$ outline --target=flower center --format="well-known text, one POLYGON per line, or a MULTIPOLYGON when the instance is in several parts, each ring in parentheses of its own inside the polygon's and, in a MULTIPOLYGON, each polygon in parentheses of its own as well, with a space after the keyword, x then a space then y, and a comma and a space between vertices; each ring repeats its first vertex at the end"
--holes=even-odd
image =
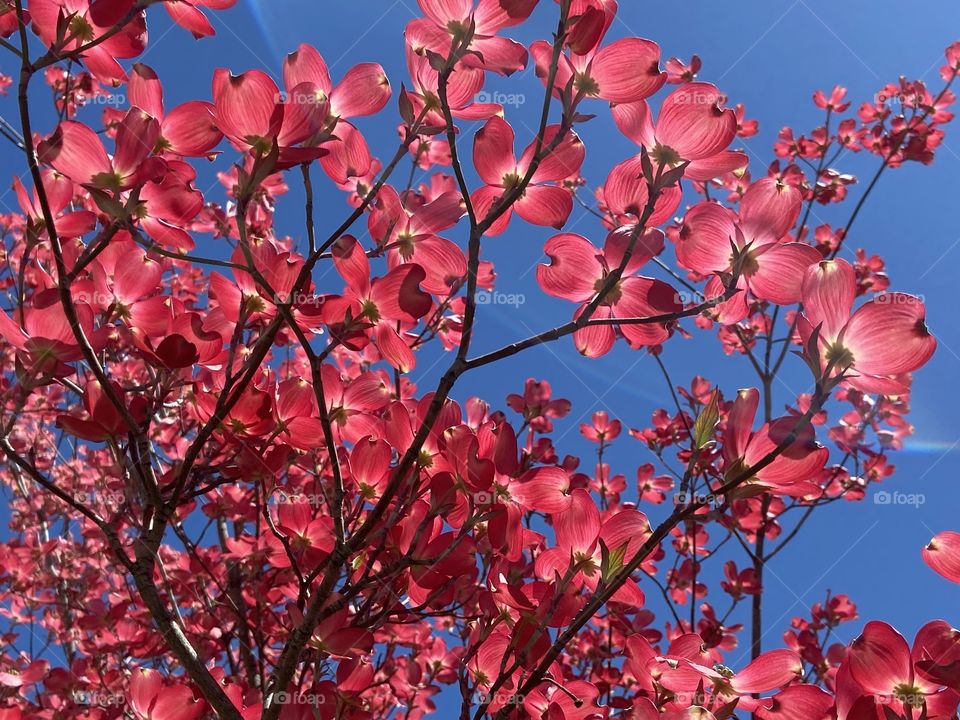
POLYGON ((574 79, 574 87, 577 91, 589 96, 594 96, 598 95, 600 91, 600 87, 596 80, 585 73, 578 73, 574 79))
POLYGON ((658 145, 651 151, 651 156, 658 164, 666 166, 673 166, 679 164, 682 160, 680 154, 674 149, 668 146, 658 145))
POLYGON ((844 369, 853 365, 855 359, 853 354, 849 349, 838 343, 834 343, 827 348, 826 355, 826 360, 837 368, 844 369))
MULTIPOLYGON (((621 299, 622 295, 621 283, 617 282, 606 294, 604 298, 604 304, 609 305, 615 304, 621 299)), ((596 280, 594 287, 594 291, 599 294, 602 291, 606 281, 605 277, 596 280)))

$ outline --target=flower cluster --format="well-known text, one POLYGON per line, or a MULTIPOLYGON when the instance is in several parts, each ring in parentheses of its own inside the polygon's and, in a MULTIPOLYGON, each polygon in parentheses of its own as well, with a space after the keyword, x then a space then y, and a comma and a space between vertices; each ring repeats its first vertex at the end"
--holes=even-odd
MULTIPOLYGON (((833 594, 790 623, 780 648, 766 649, 765 570, 814 512, 840 499, 856 502, 895 472, 890 456, 913 430, 907 418, 912 377, 937 350, 921 297, 890 290, 883 259, 862 249, 842 260, 860 204, 843 228, 808 224, 814 203, 841 203, 858 188, 836 164, 845 150, 873 153, 884 169, 933 160, 950 119, 960 45, 948 47, 942 90, 900 78, 839 123, 852 104, 842 87, 813 95, 825 123, 808 133, 780 132, 769 167, 752 167, 738 140, 756 135, 758 125, 702 75, 702 60, 663 59, 656 41, 615 35, 616 0, 422 0, 402 39, 409 77, 390 81, 377 63, 356 63, 335 82, 320 51, 307 44, 292 50, 277 73, 210 68, 210 95, 170 107, 160 73, 137 60, 147 48, 146 17, 157 3, 197 39, 214 33, 210 13, 229 10, 237 0, 20 0, 0 3, 1 89, 20 77, 20 135, 26 174, 13 185, 20 210, 1 216, 0 479, 10 499, 10 533, 0 545, 0 595, 6 643, 0 654, 0 718, 190 720, 422 718, 455 701, 463 718, 728 719, 748 712, 761 720, 951 719, 960 703, 960 632, 939 619, 923 626, 911 647, 890 625, 872 620, 846 645, 832 633, 858 616, 851 598, 833 594), (615 418, 587 407, 580 423, 548 380, 528 379, 504 400, 459 395, 460 378, 552 341, 570 342, 590 362, 618 349, 642 351, 666 398, 649 415, 615 418), (487 248, 506 241, 542 243, 544 256, 526 293, 546 295, 568 321, 477 351, 497 273, 487 248), (663 350, 712 332, 726 353, 747 372, 746 388, 721 387, 704 375, 676 384, 663 350), (506 94, 484 92, 490 74, 506 77, 531 65, 543 83, 543 113, 531 128, 506 94), (578 126, 605 121, 637 146, 612 168, 590 168, 578 126), (399 126, 395 155, 375 158, 360 119, 375 114, 399 126), (536 11, 556 15, 556 30, 526 47, 509 35, 536 11), (783 400, 774 381, 788 361, 810 376, 809 391, 783 400), (51 86, 54 114, 40 116, 26 90, 34 74, 51 86), (314 182, 341 192, 344 212, 314 213, 314 182), (296 238, 277 232, 277 219, 295 211, 307 220, 296 238), (595 214, 594 227, 567 227, 578 202, 595 214), (198 190, 198 168, 212 161, 220 185, 198 190), (578 427, 588 454, 568 454, 568 431, 578 427), (307 208, 290 208, 289 184, 301 182, 307 208), (615 443, 638 461, 625 468, 610 458, 615 443), (446 367, 421 373, 428 346, 446 367), (63 651, 55 661, 29 638, 63 651)), ((960 533, 944 532, 922 551, 934 571, 960 583, 960 533)))

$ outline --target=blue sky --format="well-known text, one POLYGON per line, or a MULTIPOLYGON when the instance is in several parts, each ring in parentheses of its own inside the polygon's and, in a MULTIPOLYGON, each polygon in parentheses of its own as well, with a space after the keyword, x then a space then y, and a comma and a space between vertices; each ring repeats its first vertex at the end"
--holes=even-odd
MULTIPOLYGON (((959 527, 957 476, 960 469, 960 433, 953 404, 960 395, 960 325, 955 321, 960 232, 955 193, 960 170, 960 142, 952 125, 933 167, 909 166, 888 174, 869 201, 847 244, 884 255, 894 289, 923 294, 928 304, 928 323, 941 342, 939 352, 916 380, 911 419, 919 429, 906 450, 893 457, 899 471, 886 489, 925 495, 925 503, 917 507, 842 502, 819 512, 789 549, 776 558, 769 572, 766 647, 776 646, 792 615, 802 614, 829 589, 849 594, 859 606, 862 619, 885 618, 910 636, 927 620, 942 617, 956 624, 960 589, 939 578, 922 563, 919 549, 939 530, 959 527)), ((699 78, 715 83, 760 122, 760 135, 745 142, 755 176, 772 159, 771 144, 778 130, 788 123, 801 133, 821 122, 823 114, 809 101, 813 90, 839 83, 849 88, 854 108, 901 74, 938 86, 944 49, 960 26, 960 6, 950 0, 924 1, 922 11, 904 12, 901 3, 842 4, 827 0, 741 0, 735 3, 693 2, 652 3, 625 0, 609 37, 640 35, 660 42, 664 57, 699 54, 704 64, 699 78)), ((242 0, 232 11, 211 15, 218 37, 197 42, 160 12, 152 13, 150 44, 142 60, 155 68, 164 82, 168 108, 184 100, 209 97, 213 67, 265 69, 278 78, 283 55, 307 41, 326 57, 335 80, 357 61, 380 61, 396 89, 406 80, 401 31, 417 12, 415 0, 370 0, 362 2, 308 2, 304 0, 242 0)), ((556 395, 572 400, 574 410, 556 431, 560 452, 588 456, 595 450, 580 438, 576 427, 595 410, 604 409, 630 427, 643 427, 654 408, 670 406, 663 381, 650 358, 621 346, 600 361, 583 360, 567 339, 467 377, 454 395, 460 400, 477 393, 498 407, 530 377, 550 379, 556 395)), ((500 292, 525 294, 522 306, 483 306, 475 349, 490 349, 567 320, 573 305, 541 295, 533 272, 551 231, 514 222, 506 235, 485 241, 484 256, 496 262, 500 292)), ((727 393, 756 382, 746 358, 724 358, 713 335, 697 332, 695 340, 673 339, 663 353, 677 382, 685 384, 697 373, 721 384, 727 393)), ((612 166, 636 151, 634 145, 618 134, 599 101, 590 110, 599 115, 581 130, 588 150, 584 173, 591 188, 601 183, 612 166)), ((487 87, 490 92, 523 94, 524 104, 507 108, 507 117, 517 128, 520 147, 527 140, 541 95, 541 84, 528 71, 508 79, 491 76, 487 87)), ((378 156, 390 156, 396 143, 396 105, 392 102, 380 117, 358 122, 378 156)), ((318 235, 338 224, 347 211, 340 192, 318 180, 318 235)), ((293 175, 278 215, 278 230, 302 238, 302 194, 293 175)), ((642 445, 624 435, 607 456, 632 482, 637 466, 652 460, 642 445)), ((811 388, 799 360, 788 360, 775 409, 811 388)), ((548 37, 556 4, 544 0, 530 21, 515 33, 524 42, 548 37)), ((597 220, 576 208, 567 228, 598 240, 603 238, 597 220)), ((878 158, 846 155, 838 167, 865 179, 877 167, 878 158)), ((814 222, 844 223, 853 203, 839 208, 815 208, 814 222)), ((446 360, 427 354, 418 369, 427 390, 446 360)), ((226 160, 203 172, 201 186, 214 200, 223 200, 211 169, 226 169, 226 160)), ((0 156, 11 175, 20 166, 16 151, 4 144, 0 156)), ((10 121, 16 117, 14 98, 0 100, 0 113, 10 121)), ((199 249, 208 254, 225 254, 224 245, 204 240, 199 249)), ((0 204, 15 208, 10 192, 0 204)), ((726 599, 713 597, 722 612, 726 599)), ((476 129, 465 123, 464 137, 476 129)), ((97 109, 85 115, 94 123, 97 109)))

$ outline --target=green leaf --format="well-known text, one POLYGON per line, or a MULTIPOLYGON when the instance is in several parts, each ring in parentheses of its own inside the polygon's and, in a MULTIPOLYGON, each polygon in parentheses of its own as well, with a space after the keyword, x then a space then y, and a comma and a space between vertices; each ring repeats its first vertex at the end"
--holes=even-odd
POLYGON ((601 577, 602 581, 606 582, 624 566, 626 555, 627 546, 626 544, 611 551, 602 540, 600 540, 601 554, 601 577))
POLYGON ((414 109, 406 90, 405 86, 401 83, 400 93, 398 98, 399 114, 404 121, 407 127, 412 126, 414 119, 414 109))
POLYGON ((695 421, 693 432, 694 445, 696 450, 701 450, 709 444, 713 442, 716 428, 719 422, 719 389, 716 389, 708 403, 695 421))

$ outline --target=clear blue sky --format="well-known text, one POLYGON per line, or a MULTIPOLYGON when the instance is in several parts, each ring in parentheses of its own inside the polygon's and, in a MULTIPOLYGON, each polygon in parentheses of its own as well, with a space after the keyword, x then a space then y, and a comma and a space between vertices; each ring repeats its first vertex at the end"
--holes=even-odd
MULTIPOLYGON (((933 167, 912 166, 887 174, 861 216, 847 247, 865 247, 886 257, 894 289, 924 294, 928 305, 928 323, 940 340, 940 350, 916 381, 911 418, 919 430, 907 450, 892 457, 899 471, 887 489, 926 495, 920 508, 877 506, 871 501, 838 504, 822 511, 769 569, 766 647, 776 646, 792 615, 802 614, 829 589, 848 593, 859 606, 862 619, 885 618, 910 636, 925 620, 940 617, 959 624, 960 589, 932 573, 920 560, 920 548, 940 529, 959 528, 957 476, 960 464, 960 432, 954 406, 960 394, 960 325, 956 321, 960 228, 955 197, 960 168, 960 123, 954 123, 933 167)), ((734 3, 690 2, 658 3, 624 0, 610 36, 641 35, 658 41, 666 57, 699 54, 704 64, 699 78, 715 83, 760 122, 760 135, 745 142, 755 176, 772 159, 771 144, 781 126, 789 124, 802 133, 821 121, 822 115, 810 102, 812 91, 839 83, 849 88, 854 108, 901 74, 938 86, 944 47, 960 35, 960 6, 950 0, 929 0, 906 9, 900 2, 837 3, 832 0, 745 0, 734 3)), ((219 36, 198 43, 159 12, 152 13, 150 44, 142 60, 155 68, 164 80, 168 107, 186 99, 209 98, 213 67, 265 69, 278 78, 283 55, 304 41, 315 45, 326 58, 336 81, 356 61, 380 61, 396 89, 406 80, 402 28, 418 11, 414 0, 312 2, 305 0, 242 0, 231 12, 210 14, 219 36)), ((556 432, 560 452, 589 455, 595 449, 581 439, 576 426, 596 409, 605 409, 629 427, 643 426, 654 409, 670 402, 653 361, 622 346, 600 361, 583 361, 566 340, 469 376, 455 394, 461 400, 474 393, 501 407, 506 394, 520 390, 526 377, 549 378, 557 395, 571 399, 575 410, 556 432)), ((526 294, 524 305, 482 307, 477 350, 491 348, 569 319, 572 304, 540 295, 532 272, 552 231, 514 221, 508 234, 485 241, 484 255, 496 262, 501 292, 526 294)), ((727 392, 756 382, 745 358, 724 358, 712 334, 698 333, 695 340, 672 339, 664 354, 678 383, 699 373, 721 383, 727 392)), ((582 129, 588 156, 583 172, 592 188, 602 182, 611 166, 636 151, 614 128, 601 102, 593 104, 598 117, 582 129)), ((507 112, 522 139, 524 123, 533 127, 541 86, 530 71, 508 79, 490 76, 489 91, 524 94, 528 102, 507 112)), ((395 102, 380 117, 358 122, 378 156, 391 155, 397 139, 395 102)), ((652 459, 640 443, 622 436, 608 457, 632 481, 637 466, 652 459)), ((318 233, 339 223, 346 210, 339 191, 319 180, 318 233)), ((291 176, 292 193, 281 201, 278 229, 302 238, 302 196, 291 176)), ((516 33, 523 42, 549 37, 556 5, 544 0, 530 21, 516 33)), ((811 388, 798 360, 790 362, 775 408, 811 388)), ((877 158, 845 156, 839 167, 864 179, 877 166, 877 158)), ((567 228, 601 240, 597 221, 576 208, 567 228)), ((814 221, 843 224, 853 203, 839 209, 816 207, 814 221)), ((20 161, 12 148, 0 145, 0 157, 11 176, 20 161)), ((438 374, 429 357, 420 362, 426 391, 438 374)), ((0 112, 10 120, 16 118, 14 98, 0 100, 0 112)), ((223 200, 209 171, 200 189, 210 188, 210 199, 223 200)), ((225 248, 210 241, 199 244, 205 253, 222 254, 225 248)), ((10 192, 0 202, 15 208, 10 192)), ((711 597, 722 611, 726 599, 711 597)))

